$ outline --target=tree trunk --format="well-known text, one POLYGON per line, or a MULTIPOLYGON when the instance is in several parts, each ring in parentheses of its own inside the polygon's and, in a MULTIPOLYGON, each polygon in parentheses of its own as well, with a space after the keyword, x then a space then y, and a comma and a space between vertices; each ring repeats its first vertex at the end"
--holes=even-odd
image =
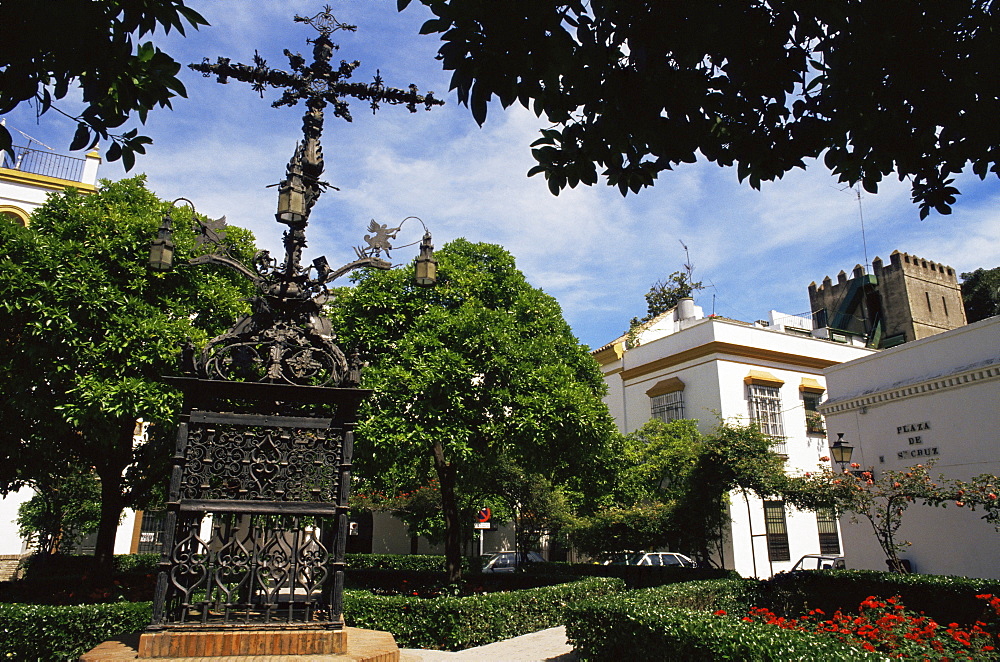
POLYGON ((443 447, 440 441, 434 440, 433 445, 434 462, 440 486, 443 513, 445 524, 445 548, 447 581, 451 583, 458 582, 461 578, 461 563, 462 559, 461 540, 461 528, 456 490, 456 474, 455 467, 445 459, 443 447))
POLYGON ((124 505, 122 468, 117 470, 110 467, 100 467, 97 472, 101 483, 101 512, 95 549, 95 561, 98 572, 110 577, 113 571, 115 542, 117 530, 124 505))

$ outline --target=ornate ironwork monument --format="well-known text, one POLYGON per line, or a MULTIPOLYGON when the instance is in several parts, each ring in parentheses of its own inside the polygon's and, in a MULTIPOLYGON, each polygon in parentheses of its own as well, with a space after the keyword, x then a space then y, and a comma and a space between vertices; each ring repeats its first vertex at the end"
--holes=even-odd
MULTIPOLYGON (((140 645, 140 658, 214 654, 337 654, 343 628, 342 595, 353 438, 359 404, 370 392, 358 388, 360 361, 342 353, 322 312, 329 282, 359 267, 390 268, 381 256, 400 229, 372 222, 356 260, 335 270, 321 257, 305 268, 300 262, 310 212, 324 189, 321 141, 324 109, 331 104, 334 116, 350 119, 346 98, 408 106, 411 111, 441 103, 431 95, 385 87, 378 76, 372 84, 346 82, 359 62, 331 67, 332 31, 355 28, 338 23, 327 8, 312 18, 294 18, 315 28, 312 63, 286 51, 292 72, 270 69, 258 55, 251 67, 224 59, 190 66, 225 83, 230 78, 251 83, 262 95, 267 86, 285 89, 274 107, 306 102, 302 136, 279 187, 277 221, 288 226, 284 234, 284 260, 280 263, 263 250, 248 266, 225 252, 225 221, 198 222, 199 241, 213 248, 190 264, 218 263, 241 272, 257 286, 251 313, 200 351, 188 347, 183 358, 186 377, 166 378, 185 392, 185 404, 178 432, 170 488, 164 548, 155 595, 153 620, 140 645), (190 645, 191 639, 227 642, 190 645)), ((171 218, 169 212, 151 249, 150 264, 155 269, 170 269, 172 258, 171 218)), ((417 261, 418 282, 433 283, 435 263, 426 227, 417 261)))

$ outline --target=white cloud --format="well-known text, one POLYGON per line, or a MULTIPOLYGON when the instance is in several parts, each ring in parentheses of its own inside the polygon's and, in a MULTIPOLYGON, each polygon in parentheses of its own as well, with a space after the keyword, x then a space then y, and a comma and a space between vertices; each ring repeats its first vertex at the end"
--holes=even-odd
MULTIPOLYGON (((421 217, 433 231, 437 247, 456 236, 501 244, 512 253, 530 281, 556 297, 580 339, 595 347, 620 334, 631 317, 645 313, 644 294, 655 281, 683 268, 687 244, 696 278, 714 286, 699 295, 705 309, 739 318, 755 320, 773 308, 794 314, 808 309, 807 284, 867 261, 856 197, 817 163, 755 191, 737 182, 735 172, 702 161, 659 174, 655 187, 625 198, 603 183, 551 196, 542 177, 524 176, 534 164, 529 148, 543 122, 518 106, 505 111, 492 107, 485 127, 479 128, 451 94, 445 107, 412 115, 404 109, 385 107, 374 118, 363 103, 353 102, 354 123, 328 119, 324 139, 328 181, 342 190, 326 193, 312 215, 308 259, 322 253, 338 264, 351 260, 371 218, 393 224, 412 214, 421 217)), ((265 187, 280 180, 299 134, 302 107, 273 109, 268 106, 279 94, 269 90, 262 101, 244 82, 223 86, 187 70, 182 75, 191 98, 175 100, 173 111, 153 110, 145 130, 156 141, 136 168, 149 174, 151 188, 164 198, 189 197, 202 212, 254 230, 260 245, 278 253, 282 228, 273 221, 276 191, 265 187)), ((919 220, 906 183, 885 179, 877 196, 862 196, 868 261, 898 249, 949 264, 959 271, 1000 265, 1000 189, 995 178, 983 184, 969 176, 958 178, 963 193, 953 215, 919 220)), ((344 46, 336 57, 363 62, 354 80, 368 80, 379 68, 389 85, 404 86, 412 81, 445 97, 449 76, 434 58, 438 39, 415 34, 428 12, 417 4, 398 15, 391 1, 361 3, 335 2, 332 10, 339 19, 359 25, 359 33, 336 33, 334 40, 344 46)), ((195 6, 214 24, 182 39, 173 34, 162 46, 183 63, 222 56, 249 63, 256 48, 274 68, 287 66, 282 48, 308 55, 310 28, 291 23, 291 14, 314 14, 319 8, 309 0, 254 4, 232 0, 195 6)), ((50 113, 36 128, 30 109, 20 109, 7 121, 54 146, 68 145, 74 126, 50 113)), ((105 164, 100 175, 117 179, 123 174, 119 164, 105 164)), ((411 223, 399 239, 417 239, 419 227, 411 223)), ((392 256, 401 261, 413 255, 402 248, 392 256)))

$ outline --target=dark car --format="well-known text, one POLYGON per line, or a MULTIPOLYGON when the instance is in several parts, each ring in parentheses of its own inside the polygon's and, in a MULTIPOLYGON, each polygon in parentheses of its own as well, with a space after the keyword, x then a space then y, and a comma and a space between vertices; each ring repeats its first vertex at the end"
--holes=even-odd
POLYGON ((521 553, 520 563, 517 562, 517 553, 513 551, 503 551, 494 554, 488 559, 484 565, 482 572, 487 573, 495 573, 514 572, 517 566, 532 563, 545 562, 544 558, 536 552, 530 551, 525 553, 521 553))

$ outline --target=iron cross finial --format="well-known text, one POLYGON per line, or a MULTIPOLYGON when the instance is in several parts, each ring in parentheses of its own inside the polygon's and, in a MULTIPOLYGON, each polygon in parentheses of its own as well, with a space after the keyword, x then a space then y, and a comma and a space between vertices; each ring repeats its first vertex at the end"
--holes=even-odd
POLYGON ((310 25, 322 35, 327 37, 335 31, 339 29, 347 30, 352 32, 356 30, 356 26, 341 23, 331 14, 331 5, 325 5, 322 11, 311 17, 294 16, 294 21, 310 25))
POLYGON ((320 140, 323 129, 325 107, 331 105, 335 116, 351 121, 348 103, 349 98, 367 101, 374 112, 381 102, 392 105, 405 104, 412 113, 421 105, 428 109, 444 102, 435 98, 431 92, 421 96, 413 84, 405 90, 385 86, 379 73, 371 83, 347 82, 360 63, 343 61, 335 69, 331 64, 332 53, 338 48, 328 37, 336 30, 354 31, 355 27, 338 22, 327 5, 323 11, 312 17, 295 16, 295 22, 308 24, 320 34, 309 41, 313 46, 313 58, 310 64, 299 54, 283 51, 289 61, 290 71, 270 68, 262 57, 255 53, 252 65, 233 63, 227 58, 219 58, 214 65, 206 61, 188 66, 206 76, 215 75, 220 83, 226 83, 230 78, 251 84, 254 90, 262 93, 268 87, 284 90, 281 97, 272 103, 272 107, 295 106, 301 99, 306 105, 302 127, 303 136, 286 168, 286 177, 279 185, 279 199, 276 220, 290 227, 285 234, 286 259, 284 269, 289 278, 302 271, 299 260, 305 241, 304 231, 311 211, 326 185, 321 180, 324 164, 320 140))

